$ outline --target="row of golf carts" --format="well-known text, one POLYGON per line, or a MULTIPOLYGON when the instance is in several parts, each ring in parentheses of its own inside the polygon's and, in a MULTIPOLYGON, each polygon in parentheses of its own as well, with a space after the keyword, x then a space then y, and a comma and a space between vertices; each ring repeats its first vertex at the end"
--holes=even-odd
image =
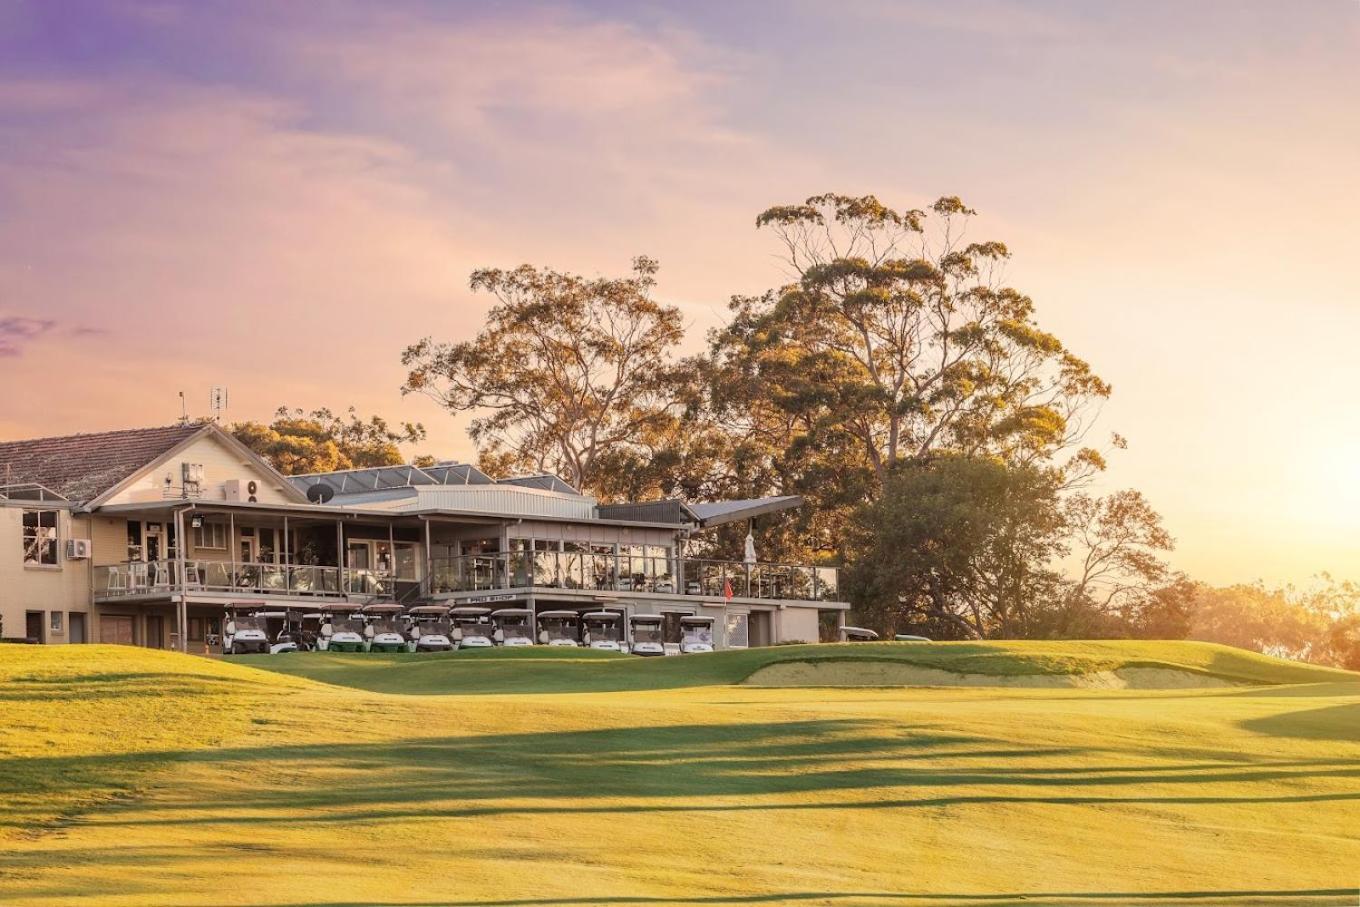
POLYGON ((303 650, 354 652, 448 652, 456 650, 540 645, 591 648, 653 657, 676 651, 685 654, 712 652, 714 618, 687 614, 678 617, 679 641, 667 649, 667 617, 662 615, 626 615, 620 611, 547 610, 536 613, 526 608, 451 607, 431 604, 408 607, 393 603, 363 605, 331 605, 312 611, 293 610, 258 610, 247 606, 229 608, 223 625, 222 654, 278 654, 303 650))

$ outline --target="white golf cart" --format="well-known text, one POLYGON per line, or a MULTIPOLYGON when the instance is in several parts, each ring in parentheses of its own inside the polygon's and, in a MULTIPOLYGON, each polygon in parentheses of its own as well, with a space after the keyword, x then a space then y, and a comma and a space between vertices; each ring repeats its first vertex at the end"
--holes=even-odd
POLYGON ((264 618, 257 616, 256 606, 229 606, 226 610, 223 623, 222 654, 227 656, 246 654, 265 654, 271 651, 264 618))
POLYGON ((364 607, 361 612, 365 621, 365 634, 368 642, 367 651, 389 653, 406 651, 405 621, 403 617, 404 607, 394 602, 370 604, 364 607))
POLYGON ((581 617, 582 625, 582 641, 586 647, 597 650, 618 652, 623 650, 623 624, 622 615, 615 611, 596 611, 586 613, 581 617))
POLYGON ((452 635, 452 624, 449 618, 449 606, 436 604, 412 606, 406 613, 408 624, 407 635, 409 639, 407 650, 413 652, 448 652, 453 650, 452 635))
POLYGON ((580 614, 573 610, 550 610, 538 612, 537 617, 540 644, 559 647, 579 647, 580 629, 580 614))
POLYGON ((270 654, 281 654, 299 651, 300 627, 300 620, 294 612, 283 610, 263 610, 255 612, 253 617, 261 621, 268 641, 270 654))
POLYGON ((665 654, 664 643, 664 618, 659 615, 632 615, 629 620, 632 654, 643 656, 661 656, 665 654))
POLYGON ((878 633, 871 629, 852 626, 844 626, 840 628, 840 635, 843 642, 869 642, 876 641, 880 638, 878 633))
POLYGON ((325 651, 350 652, 360 652, 366 650, 367 641, 365 637, 366 622, 355 606, 347 604, 324 605, 321 611, 322 621, 319 631, 318 649, 325 651))
POLYGON ((713 629, 715 618, 708 616, 687 615, 680 618, 681 638, 680 650, 682 654, 710 653, 714 651, 713 636, 713 629))
POLYGON ((532 628, 533 610, 526 608, 503 608, 492 612, 491 617, 496 627, 495 638, 499 645, 506 647, 517 647, 530 646, 534 644, 532 628))
POLYGON ((493 637, 496 628, 490 617, 490 609, 476 606, 462 606, 451 609, 450 614, 453 625, 453 641, 459 649, 488 648, 494 646, 493 637))

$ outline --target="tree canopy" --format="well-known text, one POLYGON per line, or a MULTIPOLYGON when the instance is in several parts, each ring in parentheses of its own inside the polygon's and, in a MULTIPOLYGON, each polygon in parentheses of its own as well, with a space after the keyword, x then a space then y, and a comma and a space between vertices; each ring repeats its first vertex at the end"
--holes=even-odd
POLYGON ((286 475, 401 464, 405 462, 399 444, 423 442, 427 434, 422 424, 406 422, 393 426, 377 415, 362 419, 351 406, 342 417, 325 408, 308 411, 280 406, 269 424, 250 421, 231 424, 230 433, 286 475))
MULTIPOLYGON (((770 208, 758 217, 756 226, 773 230, 797 279, 775 292, 733 299, 731 323, 714 336, 713 353, 727 371, 747 376, 749 382, 730 382, 728 387, 758 391, 794 435, 815 446, 852 451, 881 485, 894 463, 939 452, 995 456, 1014 464, 1050 463, 1063 450, 1071 453, 1063 468, 1085 470, 1100 463, 1095 450, 1072 450, 1085 433, 1093 405, 1110 394, 1110 386, 1036 321, 1034 301, 1003 281, 1008 248, 996 241, 967 241, 967 224, 976 213, 956 197, 941 198, 926 210, 893 210, 872 197, 824 194, 800 204, 770 208)), ((728 407, 745 407, 748 402, 726 394, 728 407)))
POLYGON ((611 498, 621 477, 646 467, 674 434, 693 373, 673 355, 684 334, 680 311, 652 299, 657 263, 643 256, 634 260, 631 277, 593 279, 524 264, 512 270, 484 269, 472 273, 471 288, 492 294, 497 299, 482 330, 473 340, 449 344, 426 338, 406 348, 401 361, 410 370, 402 392, 427 394, 452 413, 473 413, 469 431, 489 472, 524 470, 553 472, 580 489, 611 498))

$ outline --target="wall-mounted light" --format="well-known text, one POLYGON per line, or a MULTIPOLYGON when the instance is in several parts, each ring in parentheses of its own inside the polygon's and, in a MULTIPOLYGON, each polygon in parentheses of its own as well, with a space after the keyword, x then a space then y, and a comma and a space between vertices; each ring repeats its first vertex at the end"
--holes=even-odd
POLYGON ((204 517, 200 514, 194 514, 191 518, 190 522, 191 528, 196 529, 202 528, 204 524, 204 517))

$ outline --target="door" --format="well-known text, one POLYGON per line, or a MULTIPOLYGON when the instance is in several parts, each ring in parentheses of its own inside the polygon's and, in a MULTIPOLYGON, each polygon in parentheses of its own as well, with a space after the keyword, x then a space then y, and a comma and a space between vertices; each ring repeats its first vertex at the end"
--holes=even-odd
POLYGON ((68 631, 69 635, 69 642, 73 644, 81 644, 86 642, 86 637, 85 614, 80 612, 72 612, 68 615, 69 625, 68 631))
POLYGON ((131 616, 117 615, 102 615, 99 620, 100 642, 105 644, 134 645, 134 620, 131 616))
POLYGON ((749 629, 748 614, 730 612, 726 615, 725 626, 725 645, 729 648, 746 648, 750 645, 749 638, 749 629))
POLYGON ((161 616, 148 616, 146 619, 146 647, 159 649, 164 648, 164 618, 161 616))
POLYGON ((145 530, 145 543, 146 561, 155 562, 162 559, 162 537, 160 533, 161 525, 154 523, 147 523, 145 530))
POLYGON ((25 614, 25 638, 30 641, 40 643, 44 641, 44 613, 40 611, 27 611, 25 614))
POLYGON ((760 646, 768 646, 772 644, 772 613, 765 611, 752 611, 749 616, 749 645, 753 647, 760 646))

